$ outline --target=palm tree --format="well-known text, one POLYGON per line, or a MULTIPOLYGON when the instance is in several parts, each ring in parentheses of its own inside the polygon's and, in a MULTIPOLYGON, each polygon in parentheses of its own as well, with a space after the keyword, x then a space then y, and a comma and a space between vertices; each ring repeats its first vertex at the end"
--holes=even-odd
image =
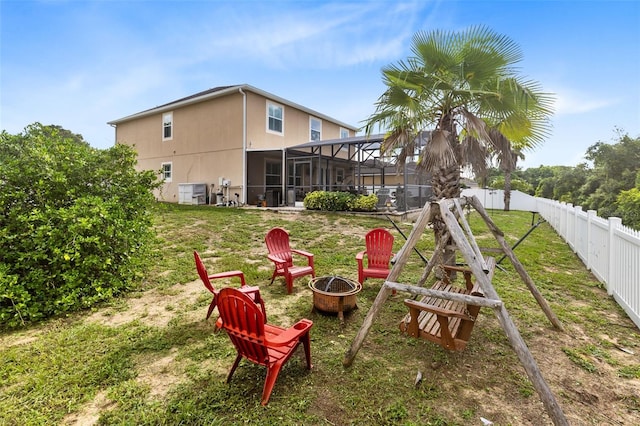
POLYGON ((383 80, 387 88, 376 103, 376 110, 365 122, 365 132, 370 135, 376 126, 388 132, 380 150, 384 152, 399 150, 402 155, 412 155, 417 146, 422 146, 418 164, 422 169, 434 173, 433 190, 436 198, 452 198, 460 195, 459 180, 461 167, 469 166, 482 172, 490 152, 500 148, 491 137, 489 129, 497 131, 520 147, 527 148, 541 143, 548 134, 548 118, 551 113, 552 95, 542 92, 538 83, 520 78, 513 66, 523 58, 519 47, 507 37, 499 35, 484 26, 478 26, 459 33, 436 31, 414 35, 411 50, 413 55, 405 61, 383 68, 383 80), (417 135, 424 135, 425 143, 420 143, 417 135))
POLYGON ((497 148, 494 152, 494 155, 497 161, 499 169, 504 173, 504 211, 510 211, 511 185, 511 174, 516 170, 518 159, 524 159, 524 155, 518 147, 514 147, 508 139, 498 131, 492 128, 489 132, 492 140, 497 148))
MULTIPOLYGON (((432 188, 435 199, 460 197, 459 179, 462 167, 468 167, 482 175, 490 153, 501 148, 490 135, 497 132, 520 147, 532 147, 542 142, 549 132, 548 118, 551 114, 552 95, 542 92, 537 82, 526 80, 517 75, 515 65, 523 58, 520 48, 510 39, 483 26, 475 26, 461 32, 432 31, 416 33, 412 39, 411 56, 405 60, 381 69, 386 89, 376 103, 376 110, 365 122, 365 133, 370 134, 376 129, 388 132, 381 147, 382 153, 400 151, 399 166, 404 165, 402 158, 412 154, 418 146, 421 151, 417 165, 423 170, 432 173, 432 188)), ((437 222, 433 221, 437 239, 439 234, 437 222)))

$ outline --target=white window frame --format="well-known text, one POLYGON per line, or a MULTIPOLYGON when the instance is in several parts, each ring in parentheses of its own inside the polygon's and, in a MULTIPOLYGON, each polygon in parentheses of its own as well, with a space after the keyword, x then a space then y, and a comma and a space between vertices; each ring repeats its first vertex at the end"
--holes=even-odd
POLYGON ((162 163, 161 164, 161 175, 163 179, 164 182, 172 182, 172 178, 173 172, 172 162, 164 162, 162 163), (168 170, 164 167, 169 165, 168 170))
POLYGON ((349 130, 344 128, 340 127, 340 137, 341 139, 350 137, 350 135, 349 130))
POLYGON ((162 140, 165 141, 172 140, 173 138, 174 129, 173 122, 173 112, 167 112, 162 114, 162 140), (166 136, 166 131, 167 127, 169 130, 169 136, 166 136))
POLYGON ((285 129, 284 124, 285 126, 285 110, 284 106, 268 100, 266 102, 266 132, 269 133, 278 135, 283 136, 285 129), (281 123, 281 131, 273 130, 270 127, 270 118, 276 120, 280 119, 281 123), (271 115, 270 112, 271 108, 278 109, 281 111, 281 118, 276 117, 271 115))
POLYGON ((309 118, 309 141, 317 141, 322 140, 322 120, 318 118, 311 116, 309 118), (319 133, 318 134, 318 138, 316 139, 313 138, 313 133, 315 132, 319 133), (313 125, 317 123, 317 127, 313 125))

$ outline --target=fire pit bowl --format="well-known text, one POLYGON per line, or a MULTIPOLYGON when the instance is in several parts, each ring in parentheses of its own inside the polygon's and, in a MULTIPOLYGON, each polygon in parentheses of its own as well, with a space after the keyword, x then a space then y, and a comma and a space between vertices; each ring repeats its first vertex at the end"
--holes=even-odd
POLYGON ((312 279, 309 283, 309 286, 313 292, 313 296, 314 310, 331 313, 337 313, 340 320, 344 320, 343 313, 351 310, 357 308, 356 301, 356 295, 361 291, 362 287, 360 283, 338 276, 326 276, 312 279))

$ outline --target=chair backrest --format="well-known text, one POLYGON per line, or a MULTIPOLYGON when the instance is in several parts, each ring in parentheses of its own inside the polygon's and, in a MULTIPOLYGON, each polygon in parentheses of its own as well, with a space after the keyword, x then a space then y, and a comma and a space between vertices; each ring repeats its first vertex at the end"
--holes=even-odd
POLYGON ((293 261, 288 232, 282 228, 273 228, 265 235, 265 241, 269 254, 273 255, 286 262, 288 267, 293 265, 293 261))
POLYGON ((388 268, 392 255, 394 239, 393 235, 388 230, 381 228, 375 228, 367 233, 365 237, 368 266, 371 268, 388 268))
POLYGON ((215 290, 212 285, 208 277, 207 271, 197 251, 194 251, 194 257, 198 274, 205 286, 210 292, 215 294, 215 290))
POLYGON ((250 360, 262 365, 267 365, 269 358, 267 347, 265 345, 264 316, 260 307, 248 296, 237 289, 233 288, 222 288, 217 297, 217 301, 218 309, 222 323, 221 327, 225 329, 238 352, 250 360))

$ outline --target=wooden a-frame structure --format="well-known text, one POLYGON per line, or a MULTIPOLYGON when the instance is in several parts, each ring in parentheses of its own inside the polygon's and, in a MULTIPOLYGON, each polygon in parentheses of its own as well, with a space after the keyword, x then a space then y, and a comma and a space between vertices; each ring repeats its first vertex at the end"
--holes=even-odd
POLYGON ((533 281, 506 242, 503 234, 489 216, 477 197, 457 199, 444 199, 438 202, 427 203, 424 207, 403 247, 396 256, 396 261, 392 268, 343 360, 345 368, 351 365, 382 306, 393 291, 409 292, 413 295, 424 295, 492 308, 534 387, 538 393, 545 408, 555 425, 569 425, 568 421, 541 373, 531 353, 485 272, 487 268, 483 257, 464 215, 463 206, 469 205, 479 213, 491 231, 504 252, 554 327, 562 332, 562 326, 535 285, 533 281), (485 297, 445 292, 421 287, 436 264, 451 238, 480 285, 485 297), (436 246, 434 254, 428 263, 418 285, 409 285, 396 282, 410 255, 421 235, 438 214, 445 225, 445 233, 436 246))

